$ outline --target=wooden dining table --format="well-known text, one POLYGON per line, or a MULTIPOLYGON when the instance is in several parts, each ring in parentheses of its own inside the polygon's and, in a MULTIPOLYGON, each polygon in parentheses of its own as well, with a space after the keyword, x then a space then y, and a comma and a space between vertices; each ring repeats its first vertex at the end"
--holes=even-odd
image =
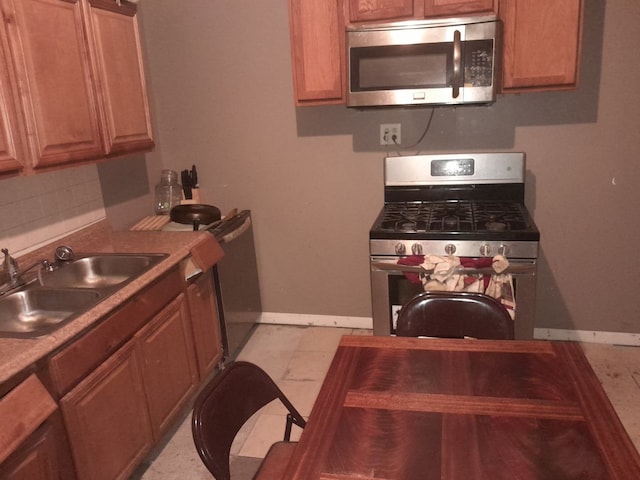
POLYGON ((361 480, 365 479, 422 480, 489 480, 640 479, 640 458, 578 343, 546 341, 512 341, 343 336, 304 430, 283 477, 289 480, 361 480))

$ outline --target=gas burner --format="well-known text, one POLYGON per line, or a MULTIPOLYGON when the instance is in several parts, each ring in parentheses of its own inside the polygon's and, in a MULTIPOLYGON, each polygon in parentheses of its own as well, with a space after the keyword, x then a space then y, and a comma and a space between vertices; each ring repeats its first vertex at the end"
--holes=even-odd
POLYGON ((499 232, 506 231, 507 229, 507 224, 503 222, 493 221, 491 222, 487 222, 485 225, 487 230, 490 231, 495 232, 499 232))

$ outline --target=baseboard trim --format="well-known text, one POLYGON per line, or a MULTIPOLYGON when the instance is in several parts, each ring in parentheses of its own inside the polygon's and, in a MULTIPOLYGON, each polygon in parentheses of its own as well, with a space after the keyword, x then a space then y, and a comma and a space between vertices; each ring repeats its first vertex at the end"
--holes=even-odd
MULTIPOLYGON (((258 323, 271 324, 336 327, 359 329, 372 329, 372 317, 358 317, 323 315, 282 313, 272 312, 263 312, 258 323)), ((640 333, 632 333, 577 330, 542 328, 534 328, 534 339, 566 341, 575 341, 589 343, 597 343, 633 346, 640 346, 640 333)))
POLYGON ((357 317, 324 315, 302 314, 279 313, 273 312, 262 312, 259 323, 272 324, 294 325, 315 326, 336 327, 358 329, 372 329, 372 317, 357 317))
POLYGON ((636 346, 640 346, 640 333, 634 333, 595 331, 558 329, 557 329, 534 328, 534 338, 548 340, 571 341, 575 341, 587 343, 599 343, 617 345, 636 346))

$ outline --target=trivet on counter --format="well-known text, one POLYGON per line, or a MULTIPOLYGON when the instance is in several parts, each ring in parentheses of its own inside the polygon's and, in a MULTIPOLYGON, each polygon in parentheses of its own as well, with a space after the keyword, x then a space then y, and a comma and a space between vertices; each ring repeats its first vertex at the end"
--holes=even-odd
POLYGON ((170 219, 169 215, 155 215, 151 216, 148 216, 144 218, 132 227, 130 230, 135 231, 150 231, 161 230, 165 225, 169 223, 170 219))

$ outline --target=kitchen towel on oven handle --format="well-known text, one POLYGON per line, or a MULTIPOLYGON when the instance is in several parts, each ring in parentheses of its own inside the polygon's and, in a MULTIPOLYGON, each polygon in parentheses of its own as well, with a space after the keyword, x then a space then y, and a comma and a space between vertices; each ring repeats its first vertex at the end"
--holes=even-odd
POLYGON ((492 258, 475 258, 451 256, 442 256, 428 255, 416 255, 402 258, 397 261, 398 265, 410 267, 418 267, 418 272, 413 268, 402 272, 408 280, 415 284, 422 285, 425 291, 466 291, 483 293, 499 300, 514 319, 515 312, 515 297, 513 293, 513 282, 512 275, 506 271, 509 269, 509 262, 503 255, 497 255, 492 258))

